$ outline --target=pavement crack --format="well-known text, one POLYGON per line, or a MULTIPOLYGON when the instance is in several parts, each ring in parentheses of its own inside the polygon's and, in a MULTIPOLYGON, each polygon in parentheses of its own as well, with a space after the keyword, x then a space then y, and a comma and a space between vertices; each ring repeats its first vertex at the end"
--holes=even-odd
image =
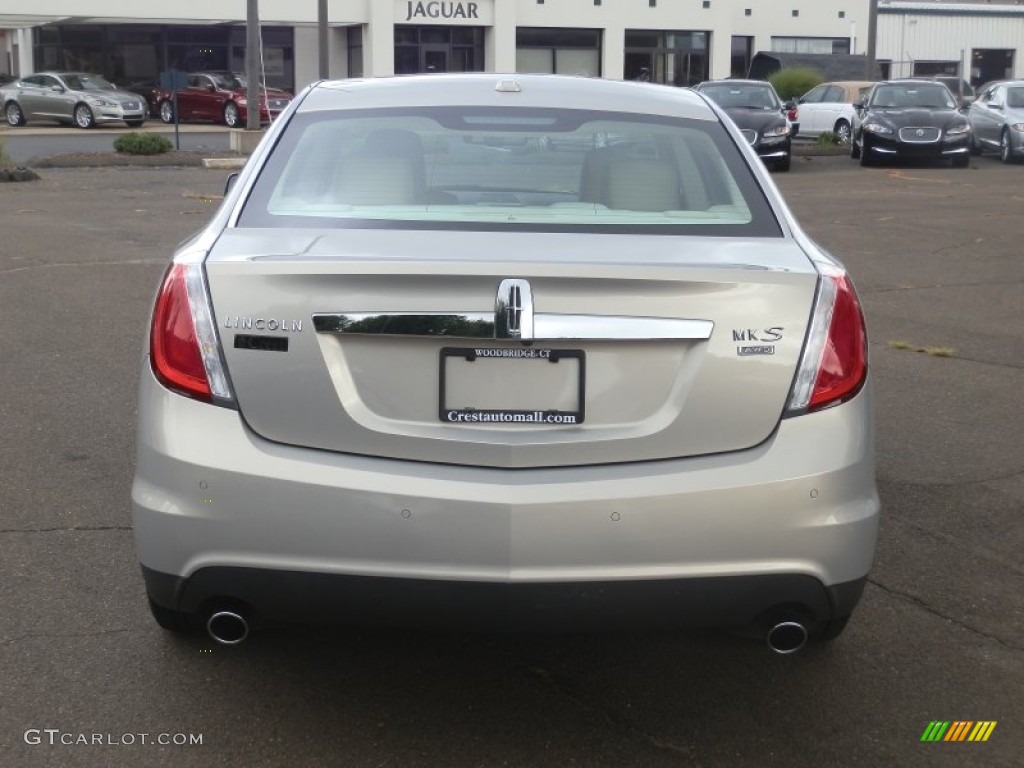
POLYGON ((985 631, 956 618, 943 613, 932 606, 924 600, 904 591, 886 585, 869 576, 868 582, 889 595, 895 598, 914 605, 924 610, 930 614, 953 624, 972 633, 991 640, 1009 649, 1017 651, 1024 651, 1024 647, 1008 641, 994 634, 985 631))
POLYGON ((954 354, 949 356, 954 359, 975 363, 992 367, 1001 368, 1015 369, 1019 370, 1024 369, 1024 363, 1019 363, 1003 361, 999 362, 977 358, 970 357, 959 354, 954 354))
POLYGON ((28 633, 5 639, 2 642, 3 645, 12 645, 21 641, 42 638, 78 638, 97 637, 114 634, 133 633, 147 631, 141 628, 117 628, 119 629, 102 630, 94 632, 76 633, 61 633, 57 632, 49 633, 28 633))
POLYGON ((908 480, 885 477, 880 478, 895 485, 917 488, 954 488, 1010 480, 1024 476, 1024 469, 1003 474, 986 477, 947 482, 916 482, 908 480))
POLYGON ((968 542, 962 537, 951 535, 941 530, 936 530, 905 519, 897 521, 890 521, 889 525, 904 526, 911 528, 920 536, 928 536, 943 542, 955 548, 970 552, 974 557, 983 559, 990 563, 1024 577, 1024 568, 1018 563, 987 547, 968 542))
POLYGON ((566 677, 559 675, 536 661, 522 658, 514 653, 498 649, 509 657, 516 665, 520 666, 555 692, 587 712, 602 717, 608 724, 626 731, 630 736, 663 754, 677 760, 683 760, 685 765, 691 765, 694 756, 692 750, 651 734, 636 725, 631 719, 611 705, 594 704, 584 698, 566 677))
POLYGON ((0 268, 0 274, 7 274, 44 269, 74 267, 92 267, 138 265, 162 265, 167 263, 167 259, 131 259, 115 261, 56 262, 50 262, 12 267, 0 268))
MULTIPOLYGON (((940 358, 968 362, 1000 369, 1024 370, 1024 362, 1019 363, 1011 361, 996 361, 973 357, 955 351, 951 354, 935 355, 940 358)), ((924 354, 925 350, 921 349, 898 347, 894 348, 889 341, 869 341, 869 346, 879 349, 893 349, 898 352, 911 352, 919 354, 924 354)))
POLYGON ((987 287, 1013 285, 1024 285, 1024 280, 994 280, 990 281, 951 283, 924 285, 907 285, 858 290, 861 295, 872 295, 899 292, 908 292, 928 290, 936 290, 978 287, 987 287))
POLYGON ((19 533, 41 533, 71 531, 132 531, 134 526, 62 526, 58 527, 38 528, 18 528, 0 529, 0 534, 19 533))
POLYGON ((971 240, 948 245, 931 252, 930 256, 936 256, 944 254, 951 251, 961 250, 977 244, 977 240, 971 238, 971 240))

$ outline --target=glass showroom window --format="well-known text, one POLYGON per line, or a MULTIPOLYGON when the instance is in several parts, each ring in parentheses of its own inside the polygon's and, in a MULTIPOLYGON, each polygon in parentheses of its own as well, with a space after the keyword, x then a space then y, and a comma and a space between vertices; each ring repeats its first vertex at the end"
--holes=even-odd
POLYGON ((600 76, 601 31, 594 29, 521 28, 517 32, 516 71, 524 73, 548 73, 589 76, 594 77, 600 76))

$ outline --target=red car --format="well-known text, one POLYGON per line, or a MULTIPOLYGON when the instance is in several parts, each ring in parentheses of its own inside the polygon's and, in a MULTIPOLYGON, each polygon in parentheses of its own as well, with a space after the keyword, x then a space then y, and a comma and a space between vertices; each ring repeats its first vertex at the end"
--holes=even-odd
MULTIPOLYGON (((187 74, 188 85, 177 92, 177 105, 180 120, 210 120, 223 123, 230 127, 241 127, 246 123, 248 107, 246 78, 242 74, 223 71, 213 71, 187 74)), ((284 110, 292 98, 292 94, 276 88, 262 88, 260 103, 260 123, 269 122, 284 110)), ((155 105, 157 114, 164 123, 174 122, 174 101, 171 91, 159 91, 155 105)))

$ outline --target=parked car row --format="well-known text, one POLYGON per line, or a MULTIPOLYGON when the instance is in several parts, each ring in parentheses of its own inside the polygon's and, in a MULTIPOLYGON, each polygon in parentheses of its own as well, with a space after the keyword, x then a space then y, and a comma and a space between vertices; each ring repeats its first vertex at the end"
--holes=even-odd
POLYGON ((979 155, 986 151, 997 152, 1005 163, 1012 163, 1024 156, 1024 80, 987 82, 976 94, 961 78, 917 77, 879 82, 851 81, 822 83, 798 99, 799 124, 784 116, 789 105, 782 105, 771 85, 764 81, 728 80, 702 83, 695 87, 721 106, 763 159, 778 170, 789 170, 792 141, 798 124, 803 136, 814 137, 831 133, 839 143, 850 143, 850 156, 866 166, 884 159, 949 159, 955 167, 967 167, 971 154, 979 155))
POLYGON ((850 155, 866 166, 886 157, 896 159, 919 158, 950 159, 955 167, 968 167, 970 154, 979 155, 986 150, 998 152, 1004 163, 1015 163, 1024 153, 1024 80, 989 82, 968 105, 961 105, 957 97, 942 82, 911 79, 877 83, 864 102, 856 104, 857 120, 850 155))
MULTIPOLYGON (((212 120, 236 128, 246 122, 248 114, 247 85, 245 77, 237 73, 214 71, 187 74, 186 86, 175 92, 164 88, 156 81, 145 81, 122 90, 97 74, 65 72, 40 72, 0 86, 0 101, 5 119, 12 126, 21 126, 30 121, 44 120, 70 124, 85 129, 104 123, 123 122, 132 127, 141 126, 150 115, 156 115, 165 123, 175 122, 175 107, 180 120, 212 120)), ((277 117, 292 99, 292 95, 284 90, 263 87, 261 91, 259 110, 261 122, 266 123, 277 117)))
MULTIPOLYGON (((994 150, 1009 164, 1024 155, 1024 81, 1000 81, 984 84, 976 99, 970 85, 958 78, 933 77, 880 82, 850 81, 821 83, 793 103, 783 103, 769 82, 753 80, 706 81, 694 87, 724 109, 761 158, 776 171, 790 170, 793 139, 800 130, 810 138, 830 133, 841 143, 850 143, 851 157, 868 166, 881 159, 923 158, 950 159, 955 167, 967 167, 970 155, 994 150)), ((151 114, 167 124, 179 120, 210 120, 236 128, 248 120, 247 84, 244 75, 227 71, 187 73, 184 87, 173 91, 153 79, 121 89, 96 74, 67 72, 40 72, 0 86, 0 103, 10 126, 21 126, 32 120, 51 120, 87 129, 101 123, 122 122, 131 127, 140 127, 151 114)), ((260 123, 271 122, 286 108, 293 96, 284 90, 262 87, 259 105, 260 123)))
MULTIPOLYGON (((149 105, 150 114, 166 123, 174 123, 176 103, 179 120, 208 120, 222 123, 230 127, 238 127, 245 123, 248 115, 247 80, 244 74, 227 71, 205 71, 186 74, 185 86, 175 92, 155 80, 132 84, 129 88, 143 96, 149 105)), ((262 87, 259 107, 261 123, 268 123, 277 117, 287 106, 292 98, 292 94, 281 89, 262 87)))

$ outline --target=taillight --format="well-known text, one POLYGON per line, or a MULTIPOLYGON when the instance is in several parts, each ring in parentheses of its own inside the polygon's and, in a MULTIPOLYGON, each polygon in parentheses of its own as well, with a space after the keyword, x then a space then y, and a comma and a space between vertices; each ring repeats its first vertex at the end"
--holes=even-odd
POLYGON ((851 399, 860 391, 867 377, 867 341, 863 315, 853 284, 844 272, 823 273, 806 344, 787 410, 792 413, 818 410, 851 399))
POLYGON ((151 363, 155 375, 164 386, 179 393, 208 402, 232 399, 220 358, 219 347, 209 307, 201 264, 191 264, 173 264, 168 271, 159 292, 154 310, 150 339, 151 363))
POLYGON ((798 107, 794 106, 788 110, 787 116, 790 121, 796 121, 798 117, 798 107))

